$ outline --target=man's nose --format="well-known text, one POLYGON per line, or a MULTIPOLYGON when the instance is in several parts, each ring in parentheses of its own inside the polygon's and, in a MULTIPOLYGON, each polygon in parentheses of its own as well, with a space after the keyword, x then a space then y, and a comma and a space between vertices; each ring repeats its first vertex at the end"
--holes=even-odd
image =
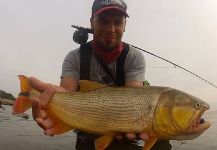
POLYGON ((107 30, 111 32, 115 32, 115 29, 116 27, 113 21, 112 21, 110 22, 109 22, 107 26, 107 30))

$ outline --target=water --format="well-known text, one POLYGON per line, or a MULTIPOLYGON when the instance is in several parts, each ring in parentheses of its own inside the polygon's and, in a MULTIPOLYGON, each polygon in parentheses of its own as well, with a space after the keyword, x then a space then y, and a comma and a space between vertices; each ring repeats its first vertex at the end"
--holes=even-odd
POLYGON ((0 108, 0 150, 23 150, 27 149, 32 150, 73 150, 74 145, 75 141, 75 135, 72 131, 60 136, 51 137, 47 136, 44 135, 42 130, 38 127, 34 120, 32 119, 30 111, 26 113, 30 114, 30 118, 28 120, 18 117, 11 115, 11 107, 9 106, 2 106, 6 108, 5 110, 4 110, 0 108))
MULTIPOLYGON (((65 134, 58 136, 50 137, 44 135, 42 130, 36 124, 31 117, 31 112, 26 112, 30 115, 30 119, 27 120, 22 118, 11 115, 11 106, 4 106, 6 110, 0 109, 0 150, 22 150, 26 149, 33 150, 74 150, 75 143, 76 139, 76 135, 71 131, 65 134)), ((186 141, 170 141, 173 147, 172 150, 217 150, 217 141, 216 143, 217 135, 217 111, 211 111, 206 114, 206 118, 212 122, 212 126, 202 135, 194 140, 186 141)))

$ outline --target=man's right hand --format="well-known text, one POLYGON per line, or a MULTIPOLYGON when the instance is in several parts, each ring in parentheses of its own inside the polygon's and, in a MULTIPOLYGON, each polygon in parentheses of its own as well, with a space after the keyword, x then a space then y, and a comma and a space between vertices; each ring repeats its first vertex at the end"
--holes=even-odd
POLYGON ((47 115, 45 110, 46 110, 50 100, 55 92, 60 91, 58 92, 63 92, 67 91, 63 88, 59 86, 54 85, 45 83, 33 77, 30 77, 29 80, 30 85, 36 90, 42 93, 41 94, 39 97, 35 97, 33 98, 32 109, 32 114, 34 119, 37 123, 44 131, 45 134, 48 135, 52 136, 54 135, 52 131, 53 124, 51 120, 47 115))

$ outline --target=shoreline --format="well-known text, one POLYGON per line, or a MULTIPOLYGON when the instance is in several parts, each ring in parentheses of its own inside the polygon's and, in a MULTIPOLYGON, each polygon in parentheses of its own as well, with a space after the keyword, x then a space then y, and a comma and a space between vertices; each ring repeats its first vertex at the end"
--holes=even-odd
POLYGON ((0 108, 2 108, 2 105, 6 105, 13 106, 14 102, 12 100, 2 99, 0 101, 0 108))

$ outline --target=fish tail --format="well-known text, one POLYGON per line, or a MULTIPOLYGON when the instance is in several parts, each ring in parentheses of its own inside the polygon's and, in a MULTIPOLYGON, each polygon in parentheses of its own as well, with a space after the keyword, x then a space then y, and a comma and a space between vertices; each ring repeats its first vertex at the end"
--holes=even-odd
POLYGON ((11 113, 15 114, 19 114, 24 112, 30 108, 31 108, 32 104, 32 102, 30 98, 29 97, 30 92, 32 88, 31 87, 28 81, 28 78, 26 76, 22 75, 18 75, 20 82, 20 92, 14 103, 13 108, 13 112, 11 113))

